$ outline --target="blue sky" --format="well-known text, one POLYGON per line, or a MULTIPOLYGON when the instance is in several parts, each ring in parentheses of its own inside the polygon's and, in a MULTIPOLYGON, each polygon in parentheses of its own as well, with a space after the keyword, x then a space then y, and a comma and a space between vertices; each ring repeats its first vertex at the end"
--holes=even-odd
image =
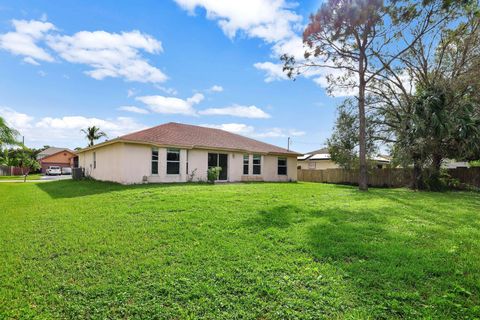
POLYGON ((321 147, 331 131, 339 98, 328 97, 323 86, 329 70, 324 70, 291 82, 280 71, 279 54, 286 52, 301 56, 300 34, 309 14, 319 6, 319 1, 292 2, 277 0, 216 1, 210 0, 122 1, 62 1, 60 6, 54 1, 20 1, 0 1, 0 115, 24 134, 27 146, 38 147, 46 144, 73 148, 86 145, 80 129, 93 124, 100 126, 112 138, 125 133, 171 121, 222 128, 284 147, 290 135, 293 149, 302 152, 321 147))

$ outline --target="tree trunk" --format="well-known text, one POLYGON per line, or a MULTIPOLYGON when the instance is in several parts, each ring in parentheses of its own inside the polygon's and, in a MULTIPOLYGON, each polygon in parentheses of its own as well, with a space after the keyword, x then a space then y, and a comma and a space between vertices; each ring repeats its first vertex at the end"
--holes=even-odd
POLYGON ((366 87, 364 67, 364 57, 362 54, 359 61, 359 91, 358 100, 359 122, 359 176, 359 190, 366 191, 368 190, 368 173, 367 169, 366 148, 366 127, 365 104, 365 93, 366 87))
POLYGON ((424 189, 423 181, 422 168, 417 157, 414 156, 413 159, 414 165, 413 170, 413 174, 412 189, 416 190, 420 190, 424 189))

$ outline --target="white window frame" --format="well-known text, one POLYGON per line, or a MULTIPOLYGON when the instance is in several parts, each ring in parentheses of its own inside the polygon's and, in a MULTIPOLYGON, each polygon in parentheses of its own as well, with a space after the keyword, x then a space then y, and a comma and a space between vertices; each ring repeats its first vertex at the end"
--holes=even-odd
POLYGON ((166 154, 166 174, 169 175, 179 175, 181 171, 181 165, 180 167, 181 160, 180 149, 170 148, 168 148, 166 154), (168 164, 171 163, 178 163, 178 173, 168 173, 168 164), (178 160, 168 160, 168 154, 171 153, 178 153, 178 160))
POLYGON ((252 174, 255 175, 261 175, 262 173, 262 156, 259 154, 255 154, 253 155, 252 164, 252 174), (255 173, 255 168, 256 166, 260 168, 259 173, 255 173), (255 164, 256 157, 259 161, 259 164, 255 164))
POLYGON ((152 147, 151 152, 151 175, 156 176, 158 175, 159 169, 159 149, 156 147, 152 147), (156 173, 153 173, 153 164, 156 163, 157 171, 156 173), (154 160, 154 154, 153 154, 156 150, 156 160, 154 160))

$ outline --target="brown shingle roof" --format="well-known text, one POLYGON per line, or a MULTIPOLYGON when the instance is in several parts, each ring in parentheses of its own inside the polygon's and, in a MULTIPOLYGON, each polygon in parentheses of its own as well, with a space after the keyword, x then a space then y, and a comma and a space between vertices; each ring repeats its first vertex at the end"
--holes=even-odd
POLYGON ((63 151, 67 151, 71 153, 73 153, 75 152, 67 148, 50 147, 40 152, 37 156, 37 160, 39 160, 46 157, 63 151))
MULTIPOLYGON (((269 154, 273 154, 298 155, 298 153, 236 134, 231 133, 223 130, 191 125, 170 122, 165 124, 125 135, 111 141, 119 141, 142 142, 151 144, 194 148, 236 150, 250 152, 255 152, 269 154)), ((101 146, 102 144, 96 145, 101 146)))

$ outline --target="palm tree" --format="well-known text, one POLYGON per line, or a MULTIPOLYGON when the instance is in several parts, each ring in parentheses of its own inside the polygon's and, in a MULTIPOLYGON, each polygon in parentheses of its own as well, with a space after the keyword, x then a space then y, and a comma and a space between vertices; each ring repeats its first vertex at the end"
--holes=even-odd
POLYGON ((19 135, 18 131, 14 129, 9 127, 6 122, 1 116, 0 118, 0 146, 4 145, 14 145, 18 144, 17 137, 19 135))
POLYGON ((107 137, 106 133, 100 130, 100 128, 95 126, 91 126, 93 127, 89 127, 86 129, 82 129, 81 132, 83 132, 85 134, 85 138, 89 141, 88 147, 90 147, 94 145, 94 142, 102 137, 107 137))

